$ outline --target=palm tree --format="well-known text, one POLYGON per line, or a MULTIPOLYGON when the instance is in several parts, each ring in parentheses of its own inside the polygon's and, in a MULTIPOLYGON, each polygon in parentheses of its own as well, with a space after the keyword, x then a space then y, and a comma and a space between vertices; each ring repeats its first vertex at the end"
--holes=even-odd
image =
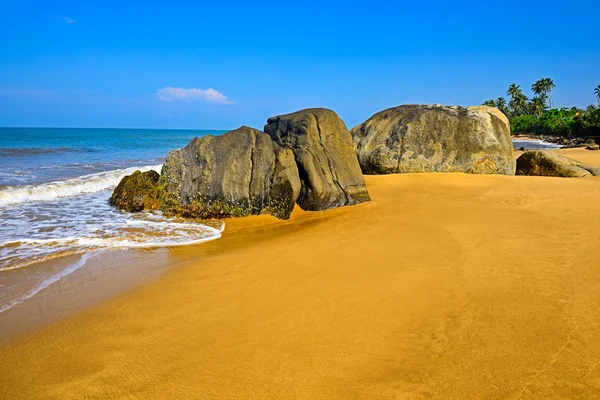
POLYGON ((595 94, 598 101, 599 106, 600 104, 600 85, 598 85, 594 90, 594 94, 595 94))
POLYGON ((526 114, 527 110, 527 104, 528 100, 527 96, 525 96, 520 88, 520 86, 513 83, 508 87, 507 93, 511 98, 509 102, 509 107, 511 111, 514 115, 519 115, 526 114))
POLYGON ((549 102, 549 106, 551 109, 554 108, 553 97, 552 99, 551 92, 552 90, 555 86, 554 82, 549 78, 542 78, 541 81, 542 81, 542 85, 544 92, 548 97, 549 102))
POLYGON ((534 83, 531 88, 531 89, 534 94, 534 95, 538 96, 544 93, 545 93, 545 84, 544 79, 540 79, 534 83))
POLYGON ((552 98, 550 94, 552 90, 555 86, 554 82, 549 78, 541 78, 532 85, 531 89, 535 96, 542 97, 548 100, 548 106, 553 109, 553 103, 552 98))
POLYGON ((514 84, 516 83, 511 83, 513 84, 510 84, 508 90, 507 89, 507 94, 512 98, 513 98, 522 92, 519 85, 514 84))
POLYGON ((546 95, 542 93, 541 95, 535 96, 532 99, 529 105, 530 111, 533 114, 537 117, 540 118, 543 113, 546 109, 547 108, 546 103, 546 95))
POLYGON ((494 100, 488 100, 484 102, 481 104, 484 106, 496 107, 496 104, 494 100))
POLYGON ((502 112, 507 115, 508 115, 508 111, 506 105, 506 100, 502 97, 498 97, 496 100, 496 107, 502 112))

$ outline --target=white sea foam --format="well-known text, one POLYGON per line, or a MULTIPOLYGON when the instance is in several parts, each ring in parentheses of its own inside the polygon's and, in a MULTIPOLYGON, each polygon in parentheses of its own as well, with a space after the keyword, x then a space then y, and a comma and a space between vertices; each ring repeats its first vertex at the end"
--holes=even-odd
POLYGON ((0 236, 4 239, 0 244, 0 273, 21 271, 29 276, 26 282, 32 282, 30 288, 12 298, 10 290, 0 297, 0 313, 7 310, 32 297, 54 283, 83 267, 88 260, 103 251, 115 248, 146 248, 169 247, 196 244, 220 238, 226 224, 220 221, 202 223, 166 218, 161 213, 151 214, 142 213, 134 214, 119 212, 110 207, 107 201, 111 191, 104 191, 60 200, 55 202, 25 203, 5 208, 2 213, 3 222, 0 226, 0 236), (58 273, 39 281, 34 269, 26 268, 35 264, 68 255, 81 254, 81 259, 58 273))
POLYGON ((83 267, 90 259, 111 248, 125 247, 130 248, 149 248, 178 246, 195 244, 213 240, 220 238, 226 224, 221 221, 216 228, 201 224, 161 221, 148 221, 138 220, 131 225, 149 225, 162 230, 162 236, 158 236, 153 240, 145 240, 146 232, 143 236, 136 239, 130 239, 122 237, 103 238, 97 237, 68 237, 57 239, 21 239, 0 244, 0 254, 4 246, 13 246, 13 251, 23 245, 32 246, 24 253, 25 258, 18 264, 2 267, 3 261, 6 257, 0 258, 0 271, 4 271, 22 268, 31 264, 67 254, 74 254, 83 253, 80 259, 57 273, 43 280, 25 294, 0 306, 0 313, 8 310, 28 299, 55 283, 83 267), (31 254, 31 250, 41 252, 41 257, 36 257, 31 254))
MULTIPOLYGON (((219 238, 223 227, 222 223, 203 223, 167 218, 160 213, 140 213, 134 214, 118 211, 109 205, 110 189, 97 192, 68 197, 57 197, 52 201, 29 201, 0 207, 0 271, 15 270, 40 262, 70 254, 78 254, 102 248, 127 247, 135 248, 177 246, 198 243, 219 238)), ((117 176, 131 171, 121 170, 117 176)))
POLYGON ((158 212, 133 214, 116 210, 107 203, 112 190, 124 176, 137 171, 160 170, 166 153, 171 149, 184 146, 197 133, 189 132, 128 131, 68 130, 53 131, 24 129, 17 132, 11 129, 0 132, 0 146, 6 157, 0 157, 0 287, 0 311, 4 311, 29 298, 71 273, 83 267, 86 262, 101 251, 113 248, 148 248, 178 246, 203 242, 219 238, 224 225, 220 223, 190 221, 168 218, 158 212), (44 263, 49 260, 68 256, 78 261, 56 274, 59 263, 44 263), (17 144, 36 144, 17 148, 17 144), (69 151, 73 147, 82 151, 69 151))
POLYGON ((26 274, 25 287, 18 288, 16 292, 5 290, 0 295, 0 313, 28 299, 64 277, 83 267, 88 260, 102 251, 114 248, 150 248, 180 246, 200 243, 220 238, 224 227, 224 222, 216 221, 202 223, 166 217, 159 212, 134 214, 118 211, 109 205, 110 189, 117 185, 121 178, 138 170, 160 170, 161 165, 138 168, 129 168, 89 175, 45 184, 6 188, 0 192, 0 283, 7 274, 26 274), (65 256, 81 254, 81 259, 58 273, 48 277, 38 275, 35 264, 65 256))
POLYGON ((30 265, 71 254, 79 254, 99 249, 118 248, 146 248, 169 247, 196 244, 220 238, 225 225, 221 222, 213 222, 209 225, 190 221, 179 221, 163 217, 161 214, 138 214, 120 213, 110 208, 104 201, 90 201, 97 212, 79 216, 75 215, 80 211, 79 203, 85 202, 85 198, 74 198, 68 202, 73 208, 63 205, 51 211, 57 214, 57 218, 45 220, 40 218, 46 210, 42 207, 35 207, 36 211, 31 213, 32 206, 23 213, 9 213, 6 226, 0 229, 6 238, 0 245, 0 272, 20 269, 30 265))
POLYGON ((134 167, 81 176, 76 178, 36 185, 19 186, 9 187, 0 190, 0 207, 28 202, 47 201, 52 201, 59 198, 76 196, 84 194, 99 192, 115 187, 124 176, 132 174, 134 171, 139 170, 143 172, 153 170, 160 172, 162 165, 153 165, 155 166, 134 167))
POLYGON ((513 144, 516 149, 523 147, 528 150, 543 149, 556 149, 564 147, 554 143, 549 142, 539 139, 513 139, 513 144))

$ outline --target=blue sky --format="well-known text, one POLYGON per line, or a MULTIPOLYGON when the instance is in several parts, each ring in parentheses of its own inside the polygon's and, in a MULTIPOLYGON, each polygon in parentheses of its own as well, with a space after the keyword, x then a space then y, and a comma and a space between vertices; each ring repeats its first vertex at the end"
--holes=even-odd
POLYGON ((598 39, 600 1, 554 1, 454 2, 433 0, 426 2, 334 2, 304 1, 293 4, 282 2, 195 2, 60 1, 1 0, 0 21, 0 126, 111 127, 225 129, 246 125, 262 128, 267 117, 308 107, 326 107, 336 110, 350 128, 383 108, 409 103, 431 103, 471 105, 502 95, 513 81, 527 90, 538 77, 551 77, 556 85, 554 97, 557 106, 584 106, 594 101, 593 88, 600 83, 600 45, 598 39))

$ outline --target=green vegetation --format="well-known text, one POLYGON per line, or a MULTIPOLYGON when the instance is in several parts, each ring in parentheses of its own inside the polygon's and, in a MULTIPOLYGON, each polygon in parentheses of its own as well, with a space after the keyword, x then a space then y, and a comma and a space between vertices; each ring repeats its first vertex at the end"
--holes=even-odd
POLYGON ((593 90, 599 105, 590 104, 585 110, 576 107, 568 108, 555 108, 551 93, 555 86, 554 82, 549 78, 542 78, 534 83, 531 87, 532 97, 525 95, 519 85, 511 84, 507 90, 508 102, 502 97, 484 102, 483 105, 497 107, 510 119, 511 131, 515 133, 526 133, 562 136, 595 136, 600 135, 600 84, 593 90))

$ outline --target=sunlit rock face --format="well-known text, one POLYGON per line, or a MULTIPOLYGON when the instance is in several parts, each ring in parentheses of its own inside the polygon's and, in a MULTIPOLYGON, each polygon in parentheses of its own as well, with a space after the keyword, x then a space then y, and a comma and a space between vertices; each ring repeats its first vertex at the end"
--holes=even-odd
POLYGON ((353 146, 351 136, 343 121, 331 110, 320 108, 302 110, 291 114, 276 116, 268 119, 264 129, 267 134, 280 146, 293 151, 299 171, 301 183, 301 190, 297 203, 303 209, 312 211, 356 204, 370 200, 361 170, 353 146))
POLYGON ((173 151, 168 154, 161 173, 160 184, 162 196, 162 209, 168 213, 195 218, 219 218, 267 213, 282 219, 288 219, 300 191, 300 183, 293 153, 275 144, 267 134, 245 126, 218 136, 207 136, 194 139, 184 148, 173 151))
POLYGON ((379 112, 366 121, 351 130, 356 153, 363 173, 373 174, 437 172, 462 172, 480 174, 496 174, 515 175, 514 152, 508 119, 496 108, 483 106, 466 108, 455 106, 427 105, 404 105, 379 112))

